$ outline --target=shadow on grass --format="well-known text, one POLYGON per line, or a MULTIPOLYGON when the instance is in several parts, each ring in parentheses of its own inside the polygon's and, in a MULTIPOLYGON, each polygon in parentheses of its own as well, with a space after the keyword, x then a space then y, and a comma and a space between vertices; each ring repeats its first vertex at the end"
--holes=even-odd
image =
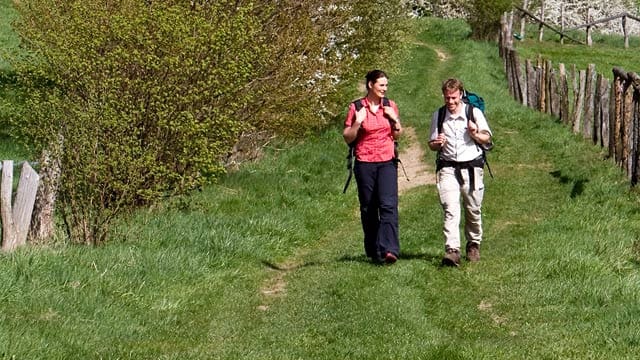
MULTIPOLYGON (((419 253, 403 252, 401 251, 398 258, 398 262, 409 261, 423 261, 439 266, 441 261, 441 255, 419 253)), ((373 261, 364 254, 358 255, 346 255, 339 258, 339 262, 357 262, 368 263, 374 265, 384 265, 384 263, 380 262, 373 261)))
POLYGON ((551 171, 550 173, 553 177, 558 179, 562 184, 566 184, 573 183, 572 189, 570 195, 571 199, 581 195, 584 191, 585 184, 589 182, 589 180, 584 178, 573 178, 562 174, 561 170, 551 171))

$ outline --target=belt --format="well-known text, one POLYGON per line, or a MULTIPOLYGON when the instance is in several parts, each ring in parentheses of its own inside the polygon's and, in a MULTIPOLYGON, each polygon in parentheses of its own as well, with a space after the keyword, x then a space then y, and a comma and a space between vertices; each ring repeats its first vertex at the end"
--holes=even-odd
POLYGON ((441 159, 436 159, 436 172, 446 167, 453 167, 455 176, 459 184, 462 185, 464 184, 464 179, 463 181, 461 170, 466 169, 468 170, 469 178, 471 185, 475 184, 475 172, 472 170, 475 168, 483 168, 485 163, 484 157, 482 155, 472 160, 463 162, 450 161, 441 159))

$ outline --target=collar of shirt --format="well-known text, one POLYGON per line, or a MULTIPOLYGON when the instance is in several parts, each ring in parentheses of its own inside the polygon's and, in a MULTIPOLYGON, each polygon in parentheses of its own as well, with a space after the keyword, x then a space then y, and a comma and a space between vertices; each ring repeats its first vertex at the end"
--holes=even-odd
POLYGON ((467 119, 465 113, 464 106, 462 111, 456 115, 452 115, 447 111, 443 125, 443 131, 446 137, 447 141, 444 147, 441 151, 441 157, 446 160, 460 162, 470 161, 483 154, 468 132, 467 119))

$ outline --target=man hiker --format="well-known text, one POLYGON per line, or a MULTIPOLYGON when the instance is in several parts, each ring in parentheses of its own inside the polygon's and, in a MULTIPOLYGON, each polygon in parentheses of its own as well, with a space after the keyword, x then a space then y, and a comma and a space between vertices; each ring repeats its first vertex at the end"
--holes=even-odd
POLYGON ((443 230, 445 241, 445 254, 441 263, 446 266, 459 266, 461 241, 459 228, 461 219, 460 198, 464 207, 464 216, 465 220, 464 231, 466 242, 465 250, 468 261, 474 262, 480 259, 480 246, 483 234, 481 212, 484 190, 484 155, 481 145, 491 143, 492 132, 482 111, 463 101, 464 87, 460 80, 452 78, 443 82, 442 87, 444 106, 432 114, 429 145, 430 149, 437 152, 436 169, 436 182, 440 201, 444 214, 444 223, 443 230))

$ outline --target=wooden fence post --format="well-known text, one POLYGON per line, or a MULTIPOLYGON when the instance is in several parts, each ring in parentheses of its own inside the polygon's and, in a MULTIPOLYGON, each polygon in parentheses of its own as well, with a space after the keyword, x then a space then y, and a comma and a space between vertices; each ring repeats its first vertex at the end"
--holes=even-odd
POLYGON ((623 98, 623 94, 624 79, 617 75, 615 76, 614 93, 614 113, 613 122, 614 120, 613 133, 614 159, 616 164, 621 167, 622 161, 622 136, 623 98))
POLYGON ((622 16, 621 20, 622 22, 622 26, 624 38, 624 47, 627 48, 629 47, 629 35, 627 27, 627 20, 626 22, 627 16, 622 16))
POLYGON ((609 96, 610 92, 609 87, 609 81, 601 74, 597 75, 594 115, 594 120, 595 130, 593 138, 593 142, 604 148, 609 148, 609 96))
POLYGON ((0 216, 2 220, 2 251, 10 251, 14 249, 16 244, 16 236, 14 220, 12 214, 11 207, 13 179, 13 161, 9 160, 2 161, 2 173, 0 185, 0 216))
POLYGON ((585 105, 583 119, 583 137, 587 139, 592 138, 594 133, 594 123, 593 119, 594 109, 595 77, 596 77, 595 64, 589 64, 587 68, 586 75, 585 91, 584 102, 585 105))
MULTIPOLYGON (((520 36, 521 36, 523 40, 525 37, 526 21, 526 17, 525 16, 521 16, 520 25, 520 36)), ((524 0, 523 6, 523 10, 524 8, 526 10, 528 7, 529 0, 524 0)))
MULTIPOLYGON (((591 33, 592 31, 592 26, 587 26, 586 29, 586 41, 588 46, 591 47, 592 45, 592 37, 591 33)), ((591 22, 590 15, 590 8, 587 8, 587 23, 589 23, 591 22)))
POLYGON ((511 74, 513 85, 512 85, 515 97, 516 100, 526 106, 527 105, 526 96, 526 83, 522 72, 520 63, 518 55, 516 50, 510 48, 509 53, 509 57, 512 70, 511 74))
POLYGON ((545 74, 546 82, 545 86, 546 98, 545 111, 549 114, 553 115, 557 115, 559 113, 558 109, 558 105, 557 82, 556 73, 550 60, 548 60, 545 65, 546 75, 545 74))
POLYGON ((540 54, 537 60, 536 72, 537 72, 536 84, 537 86, 538 96, 537 103, 536 103, 538 111, 545 112, 546 94, 546 75, 545 64, 542 59, 540 54))
POLYGON ((608 126, 609 135, 608 140, 608 157, 615 161, 615 134, 616 110, 616 98, 617 80, 614 75, 614 78, 609 87, 609 109, 608 113, 609 117, 608 126))
POLYGON ((531 108, 536 108, 537 100, 537 92, 536 83, 537 79, 536 72, 534 68, 530 59, 526 59, 526 71, 527 105, 531 108))
POLYGON ((541 1, 540 10, 540 21, 541 19, 539 26, 539 35, 538 40, 541 42, 543 39, 545 14, 544 13, 544 0, 541 1))
POLYGON ((40 169, 41 181, 36 194, 36 201, 33 212, 29 235, 29 241, 40 243, 44 242, 52 236, 54 231, 54 219, 55 205, 57 198, 61 169, 59 159, 50 151, 46 150, 42 152, 40 159, 40 169))
POLYGON ((564 3, 565 2, 561 3, 560 14, 561 25, 560 32, 561 32, 560 39, 560 44, 563 45, 564 45, 564 35, 565 27, 564 8, 564 3))
POLYGON ((632 125, 631 155, 631 159, 630 170, 631 173, 630 177, 631 185, 634 186, 638 183, 638 163, 640 160, 639 153, 639 143, 640 135, 639 137, 640 126, 638 117, 638 113, 640 109, 638 102, 637 89, 635 89, 635 86, 631 86, 633 94, 632 125))
POLYGON ((564 63, 559 63, 559 72, 560 76, 559 83, 559 89, 560 103, 559 107, 560 115, 561 122, 566 125, 569 124, 570 115, 569 108, 569 100, 568 81, 565 67, 564 63))
POLYGON ((631 176, 632 150, 632 143, 633 139, 632 135, 633 127, 633 89, 628 80, 624 85, 624 93, 622 107, 623 105, 622 128, 622 144, 623 148, 622 153, 622 165, 626 173, 629 177, 631 176))
POLYGON ((574 80, 574 102, 573 123, 573 127, 572 125, 573 132, 577 134, 581 132, 581 124, 583 119, 584 97, 586 77, 586 70, 579 70, 578 75, 574 80))
POLYGON ((12 207, 13 165, 13 161, 8 160, 3 161, 2 172, 2 179, 0 185, 0 214, 2 221, 2 251, 11 251, 20 246, 25 244, 29 229, 37 189, 39 182, 39 176, 31 167, 27 162, 23 163, 15 201, 15 203, 12 207))

